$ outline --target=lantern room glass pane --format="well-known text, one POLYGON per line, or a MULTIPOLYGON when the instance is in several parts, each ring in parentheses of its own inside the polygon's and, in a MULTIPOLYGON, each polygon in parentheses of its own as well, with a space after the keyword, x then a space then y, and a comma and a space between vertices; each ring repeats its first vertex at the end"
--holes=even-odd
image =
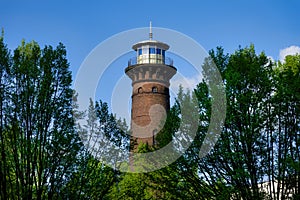
POLYGON ((142 54, 149 54, 149 48, 145 48, 144 46, 142 54))
POLYGON ((161 49, 156 49, 156 54, 160 54, 159 55, 161 54, 161 49))
POLYGON ((149 53, 151 54, 155 54, 155 48, 149 48, 149 53))
POLYGON ((142 49, 138 49, 138 55, 142 55, 142 49))

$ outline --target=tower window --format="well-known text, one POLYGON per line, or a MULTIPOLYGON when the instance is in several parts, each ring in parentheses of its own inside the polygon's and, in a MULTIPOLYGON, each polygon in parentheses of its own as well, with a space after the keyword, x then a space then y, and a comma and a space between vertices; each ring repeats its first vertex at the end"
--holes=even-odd
POLYGON ((155 48, 149 48, 149 53, 151 54, 155 54, 155 48))
POLYGON ((161 54, 161 49, 156 49, 156 54, 160 54, 159 55, 161 54))
POLYGON ((153 93, 157 93, 158 92, 157 87, 153 87, 152 90, 153 93))
POLYGON ((162 56, 165 57, 165 50, 162 50, 162 56))
POLYGON ((142 48, 138 49, 138 55, 142 55, 142 49, 140 49, 142 48))
POLYGON ((149 48, 145 47, 143 47, 142 53, 145 54, 149 54, 149 48))
POLYGON ((138 89, 138 93, 142 93, 143 91, 142 87, 139 87, 138 89))

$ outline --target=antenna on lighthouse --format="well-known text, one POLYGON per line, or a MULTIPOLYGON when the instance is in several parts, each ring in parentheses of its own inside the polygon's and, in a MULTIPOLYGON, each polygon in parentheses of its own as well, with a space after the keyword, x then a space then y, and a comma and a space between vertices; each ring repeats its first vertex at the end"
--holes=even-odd
POLYGON ((150 20, 150 29, 149 34, 149 38, 151 41, 153 37, 152 28, 152 22, 150 20))

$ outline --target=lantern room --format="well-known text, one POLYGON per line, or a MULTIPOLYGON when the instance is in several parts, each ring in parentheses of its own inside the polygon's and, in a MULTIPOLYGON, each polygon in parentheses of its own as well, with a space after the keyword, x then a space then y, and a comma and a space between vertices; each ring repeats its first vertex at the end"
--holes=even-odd
POLYGON ((132 48, 135 50, 137 55, 136 54, 137 61, 136 59, 137 64, 165 64, 165 53, 169 48, 170 47, 166 44, 158 41, 150 40, 146 40, 148 41, 144 41, 134 44, 132 48))

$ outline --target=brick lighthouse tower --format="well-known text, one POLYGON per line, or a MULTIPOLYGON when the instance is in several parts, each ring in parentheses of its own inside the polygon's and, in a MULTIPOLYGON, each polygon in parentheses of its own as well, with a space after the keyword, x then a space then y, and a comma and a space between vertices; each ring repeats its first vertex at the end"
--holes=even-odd
POLYGON ((173 65, 173 61, 169 58, 165 57, 165 53, 170 47, 166 44, 152 39, 152 32, 151 21, 150 26, 149 40, 142 41, 135 44, 131 47, 136 51, 137 56, 128 62, 128 67, 125 69, 125 73, 129 76, 132 81, 132 97, 131 120, 131 139, 132 151, 136 150, 138 144, 142 143, 146 143, 151 146, 155 145, 155 136, 163 126, 167 113, 170 108, 170 98, 169 93, 170 79, 175 75, 177 70, 173 65))

